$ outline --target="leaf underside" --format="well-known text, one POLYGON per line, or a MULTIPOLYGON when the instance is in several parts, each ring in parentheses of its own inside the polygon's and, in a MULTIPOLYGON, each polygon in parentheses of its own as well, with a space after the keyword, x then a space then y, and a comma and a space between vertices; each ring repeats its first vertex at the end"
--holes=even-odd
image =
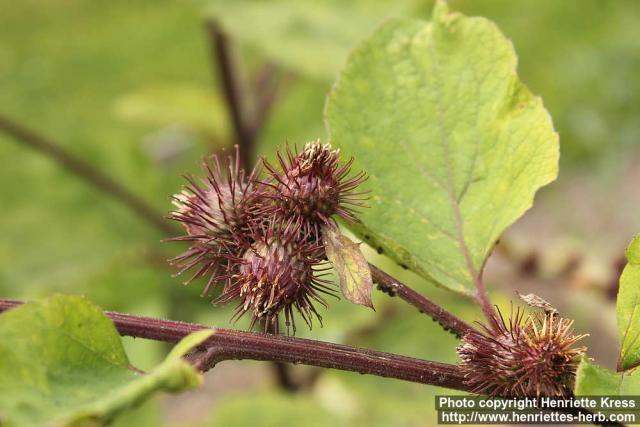
POLYGON ((519 80, 515 72, 517 60, 513 47, 492 22, 482 18, 471 18, 449 12, 442 1, 435 6, 432 23, 404 18, 389 21, 353 52, 327 100, 325 118, 331 141, 370 175, 367 185, 372 195, 368 208, 361 211, 361 223, 351 227, 358 236, 420 275, 451 290, 467 294, 471 292, 494 245, 502 232, 531 206, 536 190, 556 179, 559 154, 558 137, 540 99, 533 96, 519 80))
POLYGON ((640 235, 634 238, 626 251, 626 255, 628 263, 624 269, 620 278, 620 284, 617 299, 616 311, 619 337, 621 342, 618 363, 618 370, 625 370, 638 366, 640 363, 640 235))

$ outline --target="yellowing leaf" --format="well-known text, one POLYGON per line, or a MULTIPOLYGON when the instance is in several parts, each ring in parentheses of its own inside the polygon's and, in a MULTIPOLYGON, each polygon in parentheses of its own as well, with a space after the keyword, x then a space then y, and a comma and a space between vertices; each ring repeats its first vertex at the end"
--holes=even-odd
POLYGON ((324 244, 327 257, 335 269, 338 275, 342 294, 350 301, 356 304, 364 305, 373 308, 371 297, 371 293, 373 284, 370 269, 367 261, 361 251, 359 245, 353 242, 347 237, 340 233, 338 229, 328 226, 323 227, 324 244))
POLYGON ((327 100, 326 121, 332 144, 356 159, 355 169, 363 168, 371 177, 365 185, 371 192, 370 208, 361 210, 360 223, 351 228, 359 236, 420 275, 454 291, 471 294, 486 261, 502 232, 531 206, 536 191, 556 178, 559 154, 558 137, 540 98, 533 96, 519 80, 516 71, 517 59, 512 45, 492 22, 483 18, 472 18, 449 12, 444 2, 437 2, 431 22, 408 19, 391 20, 381 27, 364 43, 354 50, 327 100))
POLYGON ((618 364, 619 370, 626 370, 640 365, 640 235, 637 235, 632 241, 627 249, 626 254, 628 263, 624 269, 621 276, 616 308, 619 338, 621 343, 618 364))

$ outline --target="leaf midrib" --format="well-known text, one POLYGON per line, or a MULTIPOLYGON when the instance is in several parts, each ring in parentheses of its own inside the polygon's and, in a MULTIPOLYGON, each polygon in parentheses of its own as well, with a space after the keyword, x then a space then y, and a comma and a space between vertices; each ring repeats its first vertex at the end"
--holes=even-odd
MULTIPOLYGON (((447 175, 446 182, 442 182, 433 176, 419 164, 415 161, 414 157, 410 156, 419 171, 428 177, 440 187, 446 193, 454 217, 455 235, 450 233, 446 230, 442 229, 443 234, 457 243, 464 258, 468 273, 473 283, 477 285, 479 278, 478 272, 474 266, 472 257, 464 235, 464 224, 460 207, 460 202, 464 196, 471 180, 467 179, 465 183, 465 191, 461 192, 460 197, 456 197, 454 179, 451 164, 450 142, 446 132, 446 117, 444 108, 443 95, 441 90, 442 78, 440 74, 437 55, 435 51, 435 42, 433 38, 427 44, 427 52, 430 58, 431 70, 431 79, 424 73, 418 73, 421 78, 426 79, 426 86, 434 88, 438 131, 440 135, 439 141, 444 155, 447 175)), ((475 169, 475 163, 478 153, 478 139, 474 140, 475 147, 473 160, 467 176, 472 176, 475 169)), ((433 24, 430 24, 431 36, 433 37, 433 24)), ((408 56, 413 60, 413 55, 408 56)), ((419 69, 416 65, 414 68, 419 69)))

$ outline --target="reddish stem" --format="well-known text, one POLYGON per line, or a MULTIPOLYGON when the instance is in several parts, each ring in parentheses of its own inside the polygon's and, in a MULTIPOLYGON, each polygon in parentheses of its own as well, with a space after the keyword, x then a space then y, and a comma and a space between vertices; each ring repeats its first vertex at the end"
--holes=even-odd
MULTIPOLYGON (((208 355, 197 359, 202 371, 223 360, 242 359, 283 362, 309 365, 355 372, 450 388, 470 392, 458 367, 454 365, 429 361, 366 349, 319 341, 267 334, 263 334, 216 328, 212 328, 216 332, 199 347, 208 355)), ((178 321, 157 319, 114 312, 105 312, 112 320, 121 335, 167 342, 176 342, 192 332, 207 329, 206 326, 178 321)), ((0 312, 22 305, 22 301, 0 300, 0 312)))
POLYGON ((474 328, 464 321, 396 279, 372 264, 368 264, 371 270, 373 281, 378 284, 379 289, 391 296, 397 296, 406 302, 414 306, 422 313, 426 314, 436 321, 446 330, 459 337, 463 336, 469 331, 474 328))

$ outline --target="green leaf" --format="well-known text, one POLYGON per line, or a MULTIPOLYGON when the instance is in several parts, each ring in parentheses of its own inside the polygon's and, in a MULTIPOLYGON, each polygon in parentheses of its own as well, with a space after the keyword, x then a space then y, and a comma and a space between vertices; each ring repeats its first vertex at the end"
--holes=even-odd
POLYGON ((111 320, 103 314, 100 308, 83 298, 58 295, 13 309, 0 316, 0 416, 9 426, 63 426, 86 420, 108 421, 127 408, 137 405, 159 390, 178 391, 194 388, 201 383, 201 377, 182 357, 189 349, 206 339, 213 331, 202 331, 185 338, 160 365, 147 374, 141 374, 131 367, 124 351, 120 337, 111 320))
POLYGON ((311 0, 243 0, 237 1, 217 0, 212 2, 210 11, 235 38, 254 48, 268 58, 283 66, 317 79, 332 80, 344 62, 350 49, 386 17, 407 13, 415 2, 411 0, 387 1, 353 1, 347 2, 332 0, 319 2, 311 0))
POLYGON ((622 373, 616 373, 592 363, 584 354, 576 374, 576 382, 574 392, 576 396, 617 395, 636 395, 640 394, 640 372, 636 370, 622 373))
POLYGON ((118 99, 115 105, 116 114, 126 120, 152 126, 165 126, 178 125, 203 135, 211 139, 226 141, 230 138, 229 120, 226 108, 220 96, 209 88, 188 84, 181 84, 177 85, 159 85, 146 87, 125 95, 118 99))
POLYGON ((389 21, 353 52, 327 100, 326 121, 332 144, 357 160, 356 165, 365 169, 370 177, 367 185, 372 192, 369 208, 362 211, 360 224, 353 227, 357 234, 418 274, 452 290, 468 294, 480 276, 485 262, 502 232, 531 206, 536 190, 556 178, 559 153, 558 137, 540 98, 534 97, 519 80, 515 72, 517 59, 512 45, 493 23, 483 18, 471 18, 449 12, 444 2, 437 2, 431 23, 406 19, 389 21))
POLYGON ((640 235, 637 235, 632 241, 626 251, 626 256, 628 263, 624 269, 620 278, 620 285, 617 300, 616 310, 618 327, 618 332, 621 344, 618 365, 618 370, 624 370, 632 368, 640 364, 640 248, 640 235))
POLYGON ((363 305, 373 308, 371 293, 373 285, 371 273, 368 263, 360 249, 360 245, 353 242, 346 236, 342 234, 336 227, 324 226, 322 230, 326 254, 328 259, 335 269, 338 275, 342 294, 350 301, 355 304, 363 305))

